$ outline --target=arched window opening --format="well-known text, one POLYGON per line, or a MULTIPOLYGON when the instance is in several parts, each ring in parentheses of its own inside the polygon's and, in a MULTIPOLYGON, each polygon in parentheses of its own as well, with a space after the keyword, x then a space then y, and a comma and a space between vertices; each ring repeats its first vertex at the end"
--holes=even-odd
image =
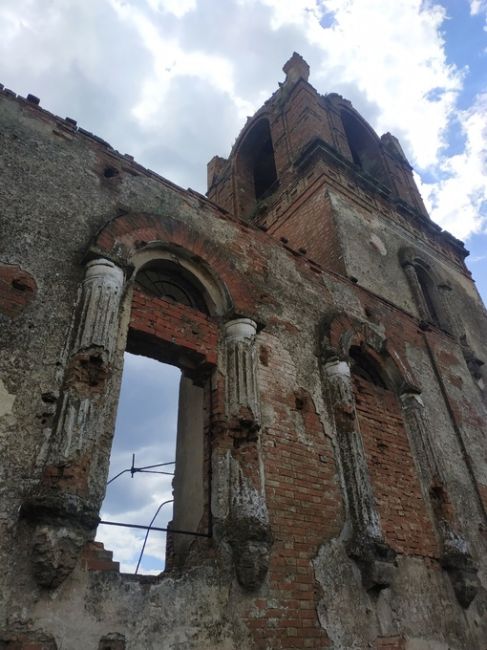
POLYGON ((347 111, 341 111, 341 117, 345 132, 354 163, 368 174, 384 185, 388 186, 389 182, 387 174, 383 163, 379 144, 374 137, 364 125, 352 114, 347 111))
POLYGON ((241 210, 245 213, 249 212, 256 202, 271 194, 277 186, 277 176, 272 139, 269 124, 265 118, 257 122, 245 137, 237 157, 237 180, 241 210))
POLYGON ((388 388, 376 363, 358 346, 351 346, 349 353, 351 361, 351 370, 354 375, 384 389, 388 388))
MULTIPOLYGON (((115 440, 112 450, 110 479, 120 471, 127 470, 115 483, 108 486, 107 500, 102 508, 111 516, 124 516, 127 522, 147 526, 151 524, 159 528, 168 528, 165 546, 158 533, 151 532, 148 536, 141 571, 157 572, 185 564, 193 543, 209 532, 209 491, 210 483, 209 460, 210 378, 216 359, 217 327, 209 317, 204 289, 197 278, 176 263, 168 260, 157 260, 144 265, 134 278, 130 323, 127 338, 122 386, 119 403, 115 440), (131 466, 119 468, 130 460, 131 466)), ((134 571, 136 564, 135 556, 128 557, 130 547, 137 555, 143 546, 144 530, 140 541, 136 532, 124 529, 120 535, 110 531, 103 539, 109 547, 114 541, 125 569, 134 571), (127 540, 124 547, 118 539, 127 540)))
POLYGON ((136 275, 136 285, 145 292, 156 297, 197 309, 205 313, 209 313, 207 307, 203 298, 201 289, 187 271, 173 262, 166 260, 160 260, 146 264, 136 275))

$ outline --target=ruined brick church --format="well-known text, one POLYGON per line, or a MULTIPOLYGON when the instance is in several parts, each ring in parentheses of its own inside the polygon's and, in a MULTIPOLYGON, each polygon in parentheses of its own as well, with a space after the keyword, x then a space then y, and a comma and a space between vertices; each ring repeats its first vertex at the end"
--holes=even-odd
POLYGON ((391 133, 379 137, 346 99, 334 93, 321 95, 308 83, 309 65, 295 53, 284 67, 285 81, 244 127, 227 159, 214 157, 208 165, 208 197, 175 186, 80 127, 42 109, 34 95, 23 98, 2 87, 0 94, 0 211, 2 220, 0 266, 0 347, 1 499, 0 647, 9 650, 286 650, 290 649, 487 650, 487 460, 486 313, 465 263, 465 246, 430 220, 399 142, 391 133), (125 350, 181 368, 173 518, 167 538, 167 567, 158 577, 122 574, 104 546, 94 541, 105 490, 125 350))

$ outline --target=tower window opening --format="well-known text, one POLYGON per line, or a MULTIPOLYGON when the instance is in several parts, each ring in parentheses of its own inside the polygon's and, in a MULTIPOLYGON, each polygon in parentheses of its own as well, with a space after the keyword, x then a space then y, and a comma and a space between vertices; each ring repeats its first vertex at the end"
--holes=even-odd
POLYGON ((266 193, 273 185, 277 179, 272 142, 270 138, 270 132, 261 144, 260 152, 257 148, 256 152, 253 173, 256 200, 260 200, 266 193))
POLYGON ((374 136, 365 125, 360 122, 353 114, 342 110, 341 115, 342 121, 353 162, 364 171, 384 185, 389 186, 388 177, 383 162, 380 147, 374 136))
POLYGON ((270 128, 267 119, 261 119, 249 131, 242 143, 237 158, 237 176, 239 200, 241 213, 248 214, 255 207, 255 201, 259 201, 273 192, 278 180, 270 128))

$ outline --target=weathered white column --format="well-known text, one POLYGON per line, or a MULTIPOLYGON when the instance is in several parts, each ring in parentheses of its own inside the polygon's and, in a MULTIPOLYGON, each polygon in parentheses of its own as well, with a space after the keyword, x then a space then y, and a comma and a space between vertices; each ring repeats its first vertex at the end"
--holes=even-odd
POLYGON ((226 373, 226 407, 230 428, 235 429, 242 428, 246 430, 255 431, 259 429, 261 423, 260 404, 257 381, 256 350, 255 344, 256 334, 256 323, 248 318, 240 318, 224 324, 226 373))
POLYGON ((351 517, 356 534, 363 535, 373 540, 382 541, 382 536, 379 517, 375 503, 361 434, 358 429, 358 421, 355 406, 350 368, 348 362, 332 359, 324 363, 323 369, 327 385, 329 402, 335 423, 337 437, 351 517))
POLYGON ((36 492, 24 502, 22 512, 32 524, 32 561, 33 571, 38 583, 46 587, 57 587, 73 569, 85 542, 94 536, 98 519, 98 510, 104 493, 110 450, 112 422, 107 416, 113 412, 113 400, 109 394, 113 355, 118 334, 118 316, 124 276, 122 270, 106 259, 97 259, 88 263, 80 292, 74 323, 73 349, 67 365, 56 425, 47 461, 43 461, 43 474, 36 492))
POLYGON ((467 607, 476 595, 479 585, 477 570, 469 551, 467 541, 460 531, 458 519, 454 515, 449 504, 445 480, 441 466, 437 459, 429 434, 429 430, 424 410, 424 405, 419 395, 415 393, 402 393, 401 398, 406 428, 414 454, 418 462, 423 481, 421 481, 425 500, 430 503, 442 547, 441 564, 448 573, 458 600, 463 607, 467 607))
POLYGON ((80 308, 76 339, 74 347, 76 351, 91 347, 100 347, 110 358, 113 352, 117 336, 116 326, 118 322, 118 313, 124 277, 123 271, 111 261, 101 258, 89 262, 86 267, 85 278, 83 282, 80 300, 80 308))
POLYGON ((232 451, 227 450, 225 459, 221 458, 218 467, 220 471, 226 466, 224 473, 228 487, 219 486, 218 493, 227 494, 226 506, 218 507, 214 517, 215 531, 221 529, 223 537, 231 549, 237 577, 241 586, 248 590, 254 590, 262 584, 268 571, 272 538, 264 492, 261 464, 258 460, 251 468, 246 460, 249 447, 254 448, 256 459, 261 454, 257 433, 261 425, 260 403, 257 379, 256 323, 248 318, 240 318, 224 324, 226 382, 225 387, 225 408, 227 419, 227 432, 234 440, 232 451), (240 451, 245 450, 242 457, 240 451))
POLYGON ((413 392, 407 392, 400 395, 406 428, 423 477, 429 485, 435 477, 441 478, 439 467, 429 438, 427 426, 424 413, 424 405, 420 395, 413 392))
POLYGON ((59 442, 58 450, 61 458, 69 458, 72 454, 80 451, 95 439, 99 427, 95 425, 105 404, 100 398, 105 389, 118 333, 118 315, 124 279, 123 271, 112 262, 105 259, 96 259, 88 263, 80 294, 72 355, 68 364, 61 410, 57 428, 56 438, 59 442))

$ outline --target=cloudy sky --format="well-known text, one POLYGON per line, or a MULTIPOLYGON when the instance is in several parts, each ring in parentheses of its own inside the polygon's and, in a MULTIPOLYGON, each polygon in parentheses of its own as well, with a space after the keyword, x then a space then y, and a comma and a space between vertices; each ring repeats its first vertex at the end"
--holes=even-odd
MULTIPOLYGON (((419 186, 434 220, 464 241, 471 252, 469 263, 483 296, 487 297, 487 0, 0 0, 0 81, 21 95, 31 92, 41 98, 41 106, 58 114, 75 118, 80 126, 108 140, 119 151, 133 155, 141 163, 183 186, 206 192, 206 162, 215 154, 226 156, 244 122, 270 95, 284 78, 280 68, 295 50, 302 54, 311 66, 310 82, 322 93, 337 92, 347 97, 380 134, 389 130, 398 137, 417 174, 419 186)), ((129 517, 150 520, 158 499, 166 496, 170 480, 148 475, 122 479, 151 497, 141 513, 138 494, 126 497, 129 517)), ((122 552, 127 567, 134 564, 135 534, 127 531, 122 552)), ((140 359, 128 362, 127 376, 148 377, 140 359)), ((112 530, 106 536, 107 546, 119 544, 119 533, 112 530)), ((149 460, 162 463, 171 450, 163 449, 149 460)), ((117 499, 105 512, 121 517, 117 499)), ((146 447, 149 423, 138 434, 146 447)), ((115 453, 131 453, 127 439, 115 453)), ((165 412, 164 427, 176 419, 165 412)), ((158 543, 154 534, 150 551, 156 553, 158 543)), ((162 416, 150 412, 153 423, 162 416)), ((176 387, 177 377, 169 380, 176 387)), ((164 374, 161 386, 168 382, 164 374)))

